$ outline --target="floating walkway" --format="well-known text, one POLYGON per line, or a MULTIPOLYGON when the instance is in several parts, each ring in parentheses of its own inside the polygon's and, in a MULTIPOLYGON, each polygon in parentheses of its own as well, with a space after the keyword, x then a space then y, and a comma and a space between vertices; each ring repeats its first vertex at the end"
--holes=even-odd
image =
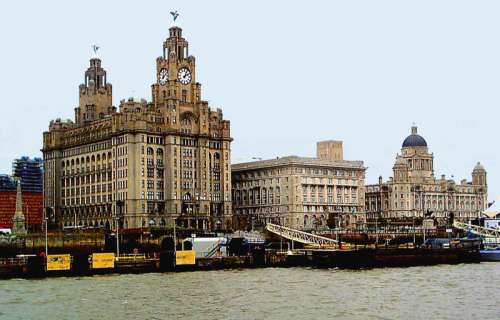
POLYGON ((487 238, 500 238, 500 231, 499 229, 495 229, 483 227, 475 225, 469 223, 465 223, 457 221, 453 221, 455 222, 453 224, 455 228, 458 228, 464 230, 469 231, 477 235, 487 238))
POLYGON ((338 241, 333 239, 317 235, 286 227, 274 224, 267 223, 266 228, 268 231, 279 236, 289 240, 320 248, 339 248, 338 241))

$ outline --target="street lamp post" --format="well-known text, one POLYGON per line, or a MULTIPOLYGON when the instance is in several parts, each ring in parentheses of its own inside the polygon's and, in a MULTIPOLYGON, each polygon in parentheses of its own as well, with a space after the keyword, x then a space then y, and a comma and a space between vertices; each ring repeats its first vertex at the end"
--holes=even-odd
POLYGON ((176 247, 177 243, 176 230, 176 220, 177 220, 174 216, 174 226, 173 233, 174 251, 173 264, 175 270, 176 264, 176 247))
POLYGON ((119 258, 120 252, 119 243, 120 245, 119 231, 119 227, 120 217, 122 213, 123 203, 123 201, 122 200, 118 200, 116 203, 116 210, 115 214, 116 222, 116 246, 117 258, 119 258))
POLYGON ((426 240, 426 226, 424 224, 424 219, 422 222, 423 239, 423 244, 425 244, 426 240))
MULTIPOLYGON (((283 250, 283 241, 282 230, 280 227, 280 252, 284 251, 283 250)), ((281 227, 281 220, 279 220, 280 224, 281 227)))
POLYGON ((44 219, 45 231, 45 255, 47 258, 48 252, 48 219, 47 214, 45 209, 44 219))
POLYGON ((415 217, 413 214, 412 218, 412 222, 413 236, 413 245, 415 248, 416 241, 416 237, 415 222, 415 217))

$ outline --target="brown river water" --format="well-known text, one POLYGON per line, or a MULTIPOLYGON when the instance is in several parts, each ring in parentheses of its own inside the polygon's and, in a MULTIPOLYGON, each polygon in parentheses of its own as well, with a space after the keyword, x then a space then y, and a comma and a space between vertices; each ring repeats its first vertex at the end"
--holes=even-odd
POLYGON ((276 268, 195 272, 111 275, 75 278, 52 278, 33 280, 13 279, 0 281, 0 319, 233 319, 463 319, 500 319, 500 263, 483 263, 479 264, 444 265, 427 267, 393 268, 356 271, 327 269, 291 268, 276 268))

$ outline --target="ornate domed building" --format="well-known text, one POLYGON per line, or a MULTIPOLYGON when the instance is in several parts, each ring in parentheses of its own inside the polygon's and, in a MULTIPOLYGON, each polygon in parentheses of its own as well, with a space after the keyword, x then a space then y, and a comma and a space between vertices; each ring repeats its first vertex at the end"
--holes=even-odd
POLYGON ((401 151, 397 156, 393 169, 393 176, 385 183, 380 176, 378 184, 367 185, 365 191, 367 222, 377 219, 384 219, 390 223, 413 223, 414 218, 434 217, 438 224, 445 224, 452 215, 456 220, 466 221, 479 217, 480 213, 487 208, 487 189, 486 172, 483 166, 479 163, 474 168, 472 174, 472 181, 463 180, 458 184, 452 179, 446 179, 445 174, 436 180, 434 174, 434 155, 429 152, 426 140, 418 134, 417 127, 413 125, 410 135, 404 139, 401 151))

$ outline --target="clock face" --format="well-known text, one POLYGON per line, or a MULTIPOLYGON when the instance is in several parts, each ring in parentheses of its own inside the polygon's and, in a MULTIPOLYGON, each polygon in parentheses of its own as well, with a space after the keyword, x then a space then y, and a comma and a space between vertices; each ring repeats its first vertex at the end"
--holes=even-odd
POLYGON ((159 82, 161 85, 165 85, 167 83, 168 79, 168 70, 164 68, 162 68, 159 73, 159 82))
POLYGON ((178 79, 182 84, 186 84, 190 83, 192 78, 191 73, 189 69, 185 67, 182 67, 178 72, 178 79))

